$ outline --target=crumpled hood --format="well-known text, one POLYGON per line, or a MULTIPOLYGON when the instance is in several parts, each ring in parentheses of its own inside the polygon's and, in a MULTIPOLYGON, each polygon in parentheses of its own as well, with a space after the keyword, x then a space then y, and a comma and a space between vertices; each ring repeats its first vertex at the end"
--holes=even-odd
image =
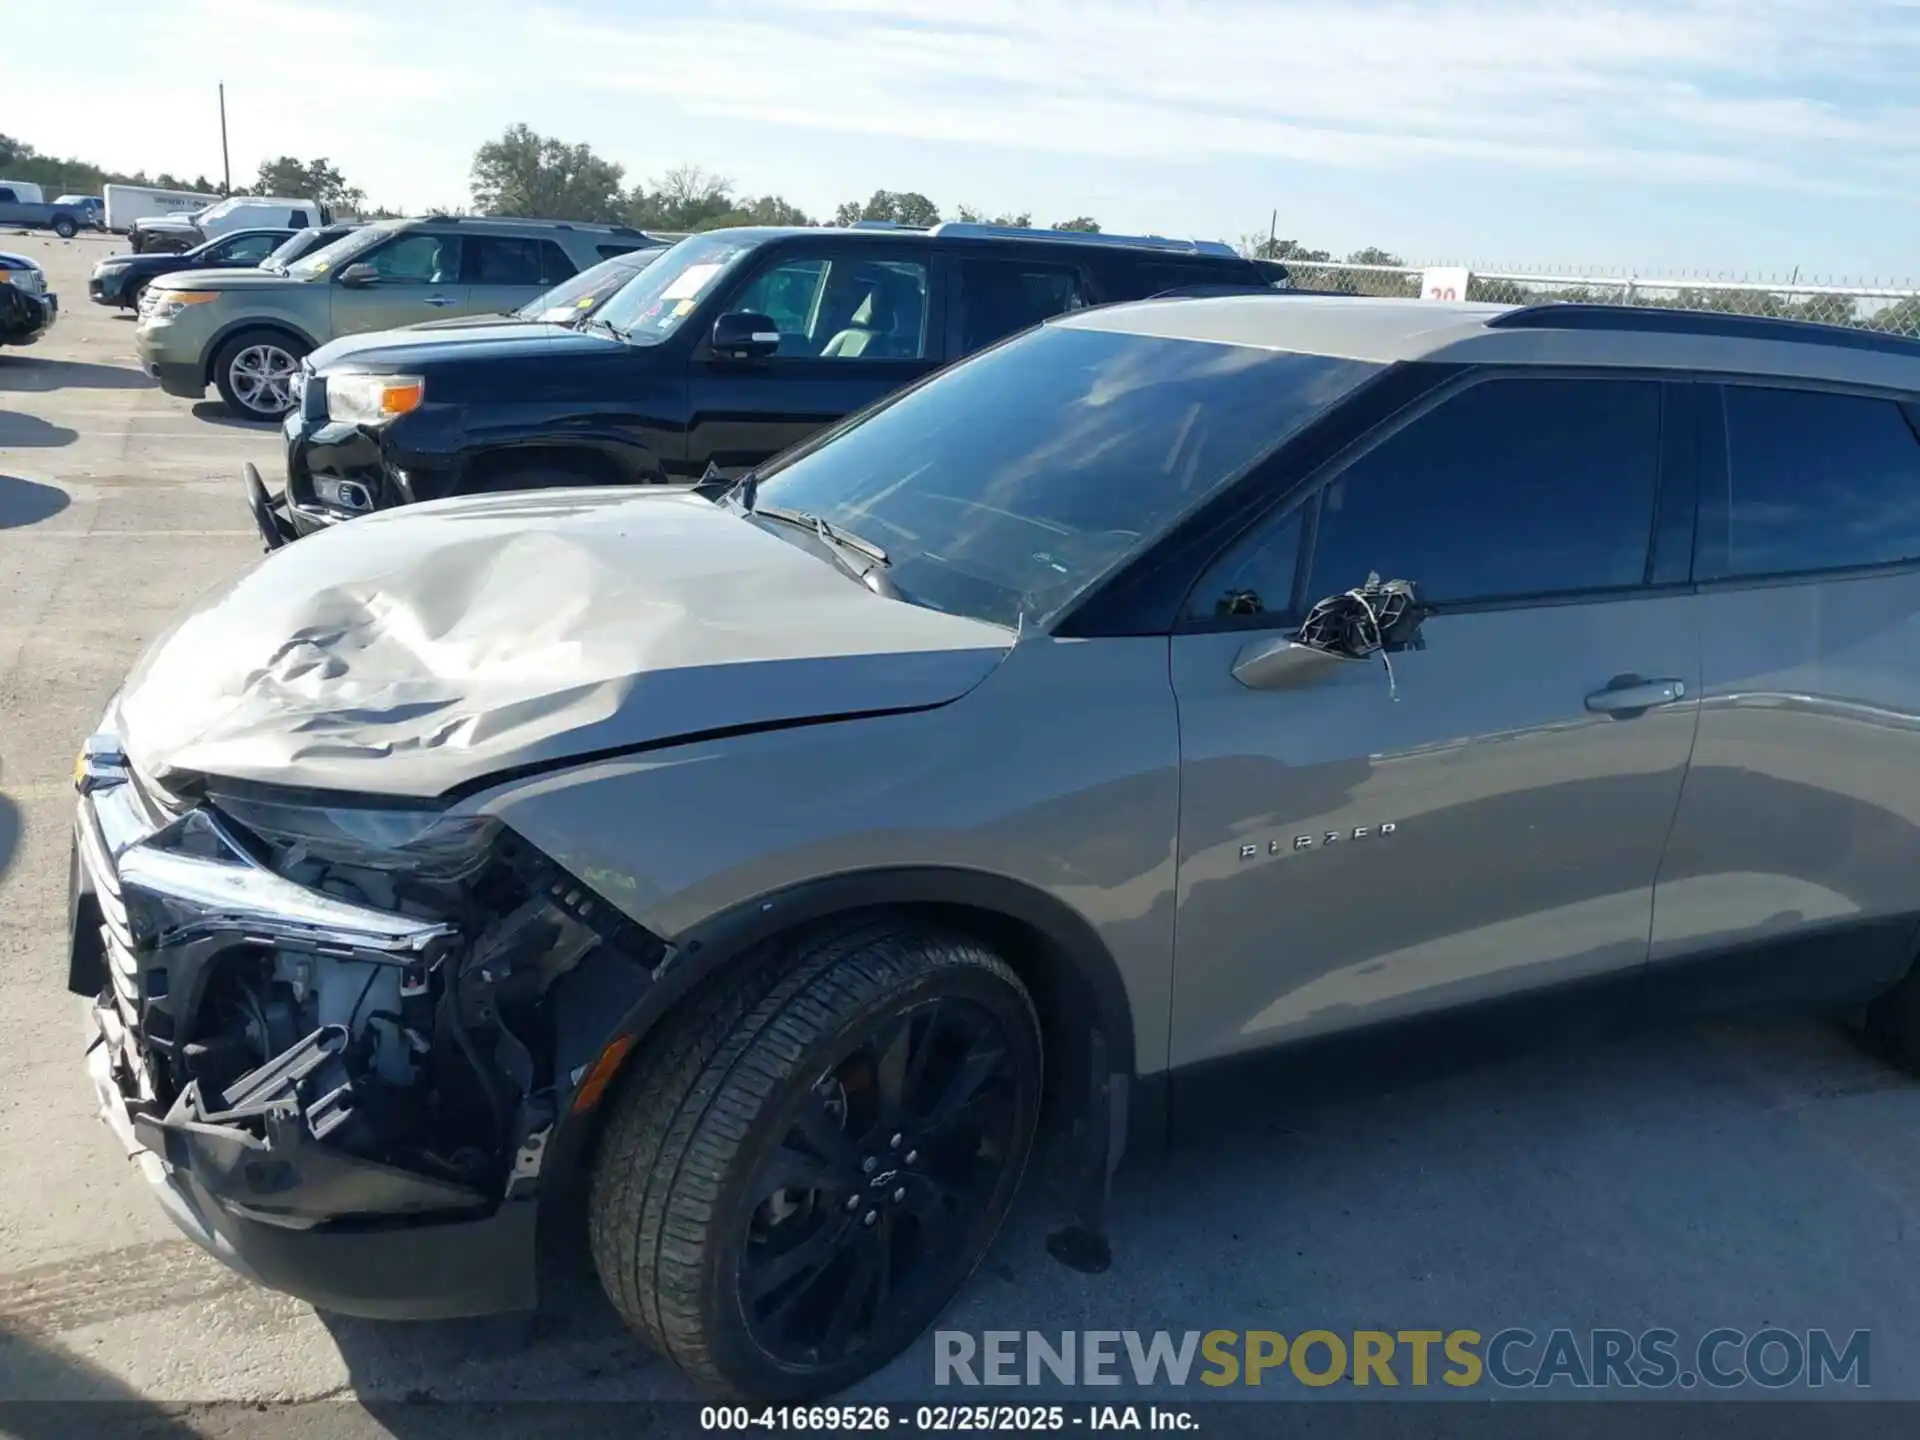
POLYGON ((831 561, 684 489, 600 488, 461 498, 368 515, 274 551, 249 573, 206 596, 147 649, 117 699, 121 740, 135 766, 157 780, 198 773, 275 784, 411 797, 439 796, 508 769, 658 743, 713 730, 938 705, 962 696, 992 672, 1014 641, 1007 629, 878 597, 831 561))
POLYGON ((562 354, 601 354, 612 356, 628 353, 620 341, 601 334, 587 333, 555 323, 518 321, 503 317, 456 318, 447 322, 428 322, 428 326, 449 328, 408 327, 339 337, 315 350, 309 359, 316 374, 343 364, 355 369, 399 369, 463 360, 490 361, 505 357, 539 357, 550 359, 562 354))

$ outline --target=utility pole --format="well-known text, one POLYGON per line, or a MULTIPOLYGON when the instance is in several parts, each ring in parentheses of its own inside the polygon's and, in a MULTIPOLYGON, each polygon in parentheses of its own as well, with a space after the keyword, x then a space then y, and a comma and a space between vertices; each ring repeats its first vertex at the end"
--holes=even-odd
POLYGON ((1277 231, 1277 208, 1272 211, 1270 222, 1270 230, 1266 258, 1273 259, 1273 252, 1276 247, 1277 231))
POLYGON ((218 85, 220 125, 223 165, 223 194, 228 196, 232 193, 226 117, 224 101, 224 82, 218 85))

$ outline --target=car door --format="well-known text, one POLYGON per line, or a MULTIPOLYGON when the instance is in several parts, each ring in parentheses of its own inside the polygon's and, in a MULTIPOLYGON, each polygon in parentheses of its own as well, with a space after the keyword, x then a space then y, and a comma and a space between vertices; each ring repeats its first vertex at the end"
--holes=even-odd
POLYGON ((468 287, 461 281, 461 235, 432 229, 409 229, 386 240, 339 268, 331 283, 333 332, 340 335, 397 327, 427 320, 471 312, 468 287), (370 267, 373 275, 361 283, 349 283, 341 278, 362 266, 370 267))
POLYGON ((1696 573, 1702 604, 1703 665, 1699 736, 1656 893, 1650 964, 1650 1002, 1684 1009, 1703 1003, 1852 996, 1895 979, 1910 963, 1920 905, 1920 663, 1920 410, 1882 395, 1754 382, 1702 385, 1702 488, 1696 573))
POLYGON ((775 251, 740 280, 718 313, 757 313, 773 319, 782 339, 778 353, 765 359, 741 360, 717 356, 704 336, 693 348, 688 375, 689 420, 684 470, 696 478, 713 464, 724 474, 737 474, 937 368, 941 351, 939 294, 927 250, 824 239, 775 251))
POLYGON ((1699 668, 1695 599, 1687 592, 1690 458, 1661 427, 1671 388, 1649 379, 1529 374, 1473 379, 1369 440, 1224 552, 1193 590, 1170 656, 1183 745, 1173 1063, 1184 1065, 1591 978, 1634 975, 1646 961, 1654 882, 1693 743, 1699 668), (1241 681, 1236 662, 1294 632, 1315 601, 1367 583, 1369 575, 1411 581, 1421 607, 1416 647, 1241 681))
POLYGON ((464 237, 462 275, 468 286, 468 302, 475 314, 501 314, 513 311, 576 272, 560 246, 540 239, 501 235, 472 235, 464 237))

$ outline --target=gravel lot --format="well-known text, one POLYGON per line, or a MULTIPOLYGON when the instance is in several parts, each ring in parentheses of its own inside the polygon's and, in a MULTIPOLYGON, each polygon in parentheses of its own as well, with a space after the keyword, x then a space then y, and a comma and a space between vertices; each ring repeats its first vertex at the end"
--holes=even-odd
MULTIPOLYGON (((957 1328, 1266 1329, 1670 1327, 1691 1338, 1716 1327, 1872 1330, 1872 1393, 1920 1398, 1919 1088, 1860 1055, 1834 1026, 1809 1020, 1666 1031, 1579 1053, 1533 1057, 1390 1095, 1288 1109, 1248 1100, 1248 1127, 1122 1176, 1116 1198, 1114 1269, 1088 1278, 1047 1259, 1038 1215, 1020 1214, 946 1323, 957 1328)), ((162 395, 131 364, 132 321, 86 301, 85 273, 116 242, 8 236, 0 245, 42 258, 63 305, 53 334, 34 347, 0 354, 0 1020, 0 1398, 137 1397, 148 1401, 680 1397, 675 1373, 627 1339, 579 1265, 556 1261, 540 1314, 455 1324, 381 1325, 332 1317, 237 1281, 172 1231, 93 1113, 81 1066, 80 1002, 62 990, 71 756, 120 674, 179 605, 259 558, 235 477, 243 460, 277 471, 277 434, 162 395)), ((871 1396, 926 1397, 932 1378, 932 1342, 924 1341, 866 1388, 871 1396)))

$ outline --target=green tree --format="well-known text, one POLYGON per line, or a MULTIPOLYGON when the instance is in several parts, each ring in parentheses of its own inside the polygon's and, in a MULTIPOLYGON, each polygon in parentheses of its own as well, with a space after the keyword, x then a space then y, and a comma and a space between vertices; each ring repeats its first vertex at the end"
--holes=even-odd
POLYGON ((876 190, 867 202, 848 201, 836 208, 835 224, 845 226, 861 221, 882 221, 914 226, 931 226, 939 223, 941 216, 939 210, 928 197, 917 192, 893 192, 882 189, 876 190))
POLYGON ((360 188, 348 185, 341 171, 323 156, 305 163, 290 155, 261 162, 253 187, 255 193, 293 198, 311 198, 328 207, 357 213, 365 203, 365 194, 360 188))
POLYGON ((1102 226, 1089 216, 1079 216, 1071 219, 1055 222, 1050 228, 1059 231, 1093 233, 1100 233, 1102 226))
POLYGON ((1401 267, 1405 265, 1405 261, 1399 256, 1378 247, 1368 246, 1352 252, 1347 256, 1346 263, 1354 265, 1401 267))
POLYGON ((1015 228, 1030 228, 1032 224, 1031 212, 1004 213, 991 215, 963 204, 956 207, 955 219, 963 222, 984 224, 1015 228))
POLYGON ((1327 261, 1332 259, 1330 251, 1310 249, 1291 239, 1277 239, 1261 235, 1250 235, 1243 237, 1238 248, 1250 258, 1274 260, 1327 261))
POLYGON ((523 123, 509 127, 498 139, 482 144, 475 153, 469 184, 479 213, 590 222, 617 222, 628 218, 631 206, 623 187, 624 167, 596 155, 589 146, 540 135, 523 123))

